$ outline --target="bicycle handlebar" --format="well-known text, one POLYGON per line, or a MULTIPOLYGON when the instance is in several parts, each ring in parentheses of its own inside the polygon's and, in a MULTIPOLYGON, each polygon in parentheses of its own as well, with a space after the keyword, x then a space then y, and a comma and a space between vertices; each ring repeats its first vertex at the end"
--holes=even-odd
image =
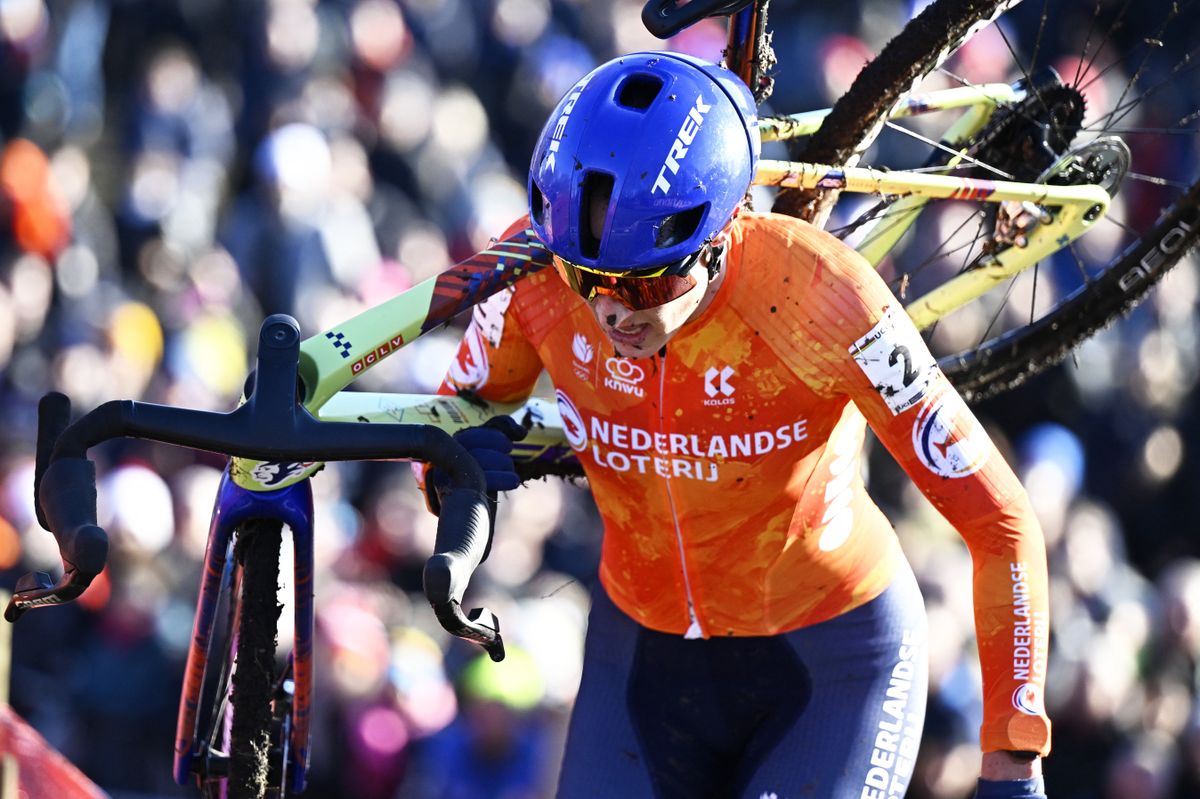
POLYGON ((495 661, 505 656, 497 619, 487 608, 464 614, 461 603, 466 586, 488 548, 491 520, 484 476, 477 462, 448 434, 435 426, 318 421, 300 404, 298 388, 299 326, 290 316, 273 315, 262 323, 254 385, 243 404, 230 413, 191 410, 126 400, 106 402, 70 425, 70 400, 63 394, 49 393, 40 401, 35 494, 38 521, 58 540, 64 572, 56 584, 45 572, 28 573, 18 581, 4 617, 13 623, 28 609, 75 600, 104 568, 108 549, 108 535, 96 522, 96 476, 94 463, 86 458, 88 448, 115 437, 134 437, 261 461, 324 461, 409 458, 434 463, 450 477, 450 492, 442 499, 434 555, 428 559, 423 573, 425 594, 442 626, 452 634, 481 644, 495 661))
POLYGON ((705 17, 731 15, 749 5, 753 0, 691 0, 679 6, 676 0, 647 0, 642 10, 642 22, 651 34, 660 39, 667 39, 705 17))

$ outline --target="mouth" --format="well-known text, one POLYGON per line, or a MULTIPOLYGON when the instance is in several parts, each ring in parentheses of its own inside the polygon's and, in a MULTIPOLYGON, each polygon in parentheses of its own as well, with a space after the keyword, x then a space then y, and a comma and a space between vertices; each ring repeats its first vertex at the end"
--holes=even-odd
POLYGON ((640 345, 644 340, 650 329, 650 324, 640 324, 619 328, 607 327, 607 333, 614 343, 627 346, 636 347, 640 345))

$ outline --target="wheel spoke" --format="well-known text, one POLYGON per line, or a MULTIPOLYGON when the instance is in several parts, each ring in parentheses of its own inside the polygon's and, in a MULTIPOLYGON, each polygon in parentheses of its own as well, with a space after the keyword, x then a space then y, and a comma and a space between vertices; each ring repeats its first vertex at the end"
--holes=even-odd
POLYGON ((911 269, 905 270, 904 276, 910 278, 920 273, 938 260, 955 255, 965 249, 968 257, 960 271, 966 271, 972 265, 969 259, 971 251, 980 240, 986 236, 983 223, 984 212, 980 209, 968 217, 943 240, 938 249, 911 269), (973 221, 979 221, 979 226, 974 237, 968 242, 952 247, 950 245, 957 235, 973 221))
MULTIPOLYGON (((1186 136, 1200 136, 1200 129, 1185 129, 1184 126, 1200 116, 1200 110, 1180 120, 1178 127, 1170 128, 1105 128, 1102 133, 1128 135, 1163 135, 1186 136)), ((1093 127, 1089 126, 1082 129, 1091 132, 1093 127)))
MULTIPOLYGON (((1114 105, 1114 111, 1107 115, 1109 125, 1114 125, 1131 111, 1127 110, 1119 117, 1115 117, 1116 109, 1120 109, 1126 97, 1141 76, 1149 61, 1154 48, 1146 45, 1141 61, 1131 77, 1130 77, 1114 105)), ((1151 41, 1155 41, 1160 48, 1162 35, 1180 11, 1182 4, 1174 4, 1155 34, 1151 39, 1146 39, 1147 45, 1151 41)), ((1143 93, 1133 105, 1144 100, 1149 93, 1143 93)))
POLYGON ((1071 242, 1066 249, 1069 251, 1080 272, 1085 284, 1090 285, 1092 282, 1092 278, 1089 274, 1083 262, 1076 249, 1076 242, 1071 242))
POLYGON ((1188 184, 1181 181, 1176 181, 1158 177, 1131 172, 1127 172, 1126 177, 1155 185, 1166 186, 1176 188, 1183 190, 1188 188, 1188 184))
POLYGON ((1140 237, 1140 234, 1136 230, 1126 223, 1118 219, 1110 213, 1105 215, 1104 219, 1113 224, 1114 224, 1136 238, 1140 237))
MULTIPOLYGON (((1126 0, 1114 19, 1110 20, 1105 27, 1105 35, 1097 45, 1089 60, 1087 60, 1088 44, 1086 43, 1081 53, 1075 77, 1071 84, 1078 88, 1079 81, 1085 77, 1091 71, 1100 55, 1104 50, 1105 45, 1109 42, 1113 32, 1123 24, 1125 16, 1132 4, 1132 0, 1126 0), (1086 59, 1086 66, 1083 65, 1086 59)), ((1098 19, 1101 8, 1101 2, 1096 2, 1094 8, 1093 25, 1098 19)))
POLYGON ((1031 301, 1029 319, 1029 324, 1033 324, 1035 318, 1036 302, 1038 282, 1038 277, 1040 269, 1040 261, 1034 265, 1033 276, 1032 296, 1031 301))
MULTIPOLYGON (((960 157, 965 161, 990 171, 1005 179, 1013 180, 1014 176, 1001 170, 976 159, 966 154, 895 123, 888 120, 885 125, 890 128, 901 132, 913 138, 956 157, 960 157)), ((948 167, 940 167, 945 171, 948 167)))
MULTIPOLYGON (((1071 85, 1077 86, 1083 72, 1084 56, 1085 58, 1090 48, 1091 38, 1098 24, 1101 11, 1101 6, 1099 2, 1096 2, 1093 7, 1093 15, 1086 35, 1079 62, 1076 65, 1076 73, 1070 82, 1071 85)), ((1102 48, 1098 47, 1097 52, 1102 48)), ((1088 64, 1089 69, 1092 65, 1088 64)))
MULTIPOLYGON (((1174 81, 1184 72, 1200 67, 1200 60, 1188 62, 1187 66, 1177 69, 1169 76, 1159 83, 1133 97, 1124 106, 1115 106, 1110 113, 1085 129, 1091 132, 1105 132, 1112 129, 1139 105, 1155 95, 1174 81), (1105 119, 1109 120, 1107 124, 1102 124, 1105 119)), ((1190 123, 1200 111, 1191 113, 1181 121, 1181 125, 1190 123)))
POLYGON ((988 339, 992 331, 1008 302, 1016 282, 1016 277, 1010 279, 1004 295, 999 304, 988 325, 983 332, 976 346, 978 348, 988 339))
POLYGON ((1043 0, 1043 7, 1039 21, 1039 25, 1030 59, 1030 66, 1031 70, 1036 69, 1038 62, 1038 57, 1048 17, 1049 0, 1043 0))

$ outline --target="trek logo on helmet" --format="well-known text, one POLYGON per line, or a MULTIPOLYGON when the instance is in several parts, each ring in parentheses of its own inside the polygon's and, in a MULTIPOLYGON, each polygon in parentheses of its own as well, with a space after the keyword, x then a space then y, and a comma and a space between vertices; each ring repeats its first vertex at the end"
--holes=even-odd
POLYGON ((705 104, 702 95, 698 95, 695 104, 689 111, 682 124, 652 187, 651 194, 661 189, 662 193, 667 194, 671 188, 671 184, 666 175, 668 168, 673 175, 678 173, 680 166, 679 161, 686 157, 689 149, 704 122, 706 113, 712 108, 712 104, 705 104))
POLYGON ((564 104, 562 111, 553 128, 547 154, 544 161, 548 170, 554 171, 557 153, 572 111, 575 105, 592 76, 588 75, 577 83, 564 104))

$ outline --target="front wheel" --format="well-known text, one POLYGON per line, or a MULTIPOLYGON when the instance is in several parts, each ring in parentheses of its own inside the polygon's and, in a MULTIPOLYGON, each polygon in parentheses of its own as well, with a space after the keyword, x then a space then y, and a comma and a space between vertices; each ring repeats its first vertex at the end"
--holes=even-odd
POLYGON ((231 699, 232 723, 230 732, 228 794, 229 799, 263 799, 270 787, 273 718, 272 703, 276 682, 277 623, 281 609, 278 598, 281 525, 278 521, 252 520, 239 526, 234 552, 241 569, 241 593, 238 612, 235 667, 233 672, 231 699))

